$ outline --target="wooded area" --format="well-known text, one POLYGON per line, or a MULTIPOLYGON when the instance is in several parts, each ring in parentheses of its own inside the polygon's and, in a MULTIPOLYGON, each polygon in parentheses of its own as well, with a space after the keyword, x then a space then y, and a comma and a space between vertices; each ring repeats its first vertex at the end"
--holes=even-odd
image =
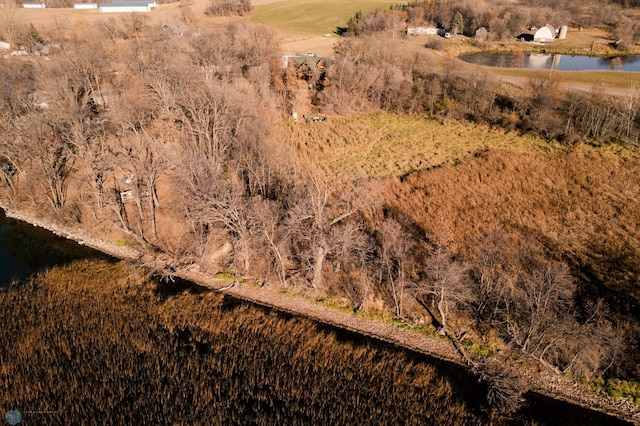
MULTIPOLYGON (((46 39, 47 55, 0 58, 0 170, 2 197, 16 207, 85 227, 122 243, 160 252, 174 269, 197 264, 201 270, 230 272, 238 277, 347 300, 355 312, 384 312, 415 325, 426 323, 481 354, 518 354, 556 371, 590 379, 609 376, 640 380, 640 228, 640 159, 640 86, 632 87, 624 96, 612 97, 595 87, 591 92, 565 91, 555 75, 533 78, 523 88, 497 82, 485 73, 465 74, 451 64, 434 71, 427 53, 397 49, 397 26, 413 8, 375 12, 384 18, 339 42, 331 65, 318 81, 299 82, 291 69, 281 67, 277 34, 264 26, 238 22, 184 36, 150 27, 142 16, 130 15, 77 29, 41 28, 4 20, 2 39, 34 47, 46 39), (465 121, 537 136, 556 147, 548 153, 489 149, 432 170, 422 170, 397 179, 337 178, 305 156, 301 140, 278 139, 275 127, 287 119, 290 126, 331 126, 327 123, 294 123, 290 117, 301 91, 327 115, 346 115, 379 111, 440 121, 446 127, 465 121)), ((469 16, 483 16, 469 4, 469 16)))

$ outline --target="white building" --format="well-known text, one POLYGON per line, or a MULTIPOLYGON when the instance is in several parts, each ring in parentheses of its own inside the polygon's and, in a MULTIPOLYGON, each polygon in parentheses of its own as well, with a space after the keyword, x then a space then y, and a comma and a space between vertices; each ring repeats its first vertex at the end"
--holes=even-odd
POLYGON ((436 27, 432 26, 422 27, 424 26, 421 26, 417 27, 408 27, 407 30, 407 35, 411 35, 415 36, 422 35, 436 35, 438 34, 438 30, 436 27))
POLYGON ((157 7, 155 0, 150 1, 119 1, 108 3, 101 3, 99 7, 101 13, 119 13, 142 12, 150 12, 153 8, 157 7))
POLYGON ((46 6, 44 2, 32 2, 28 3, 23 3, 23 8, 30 9, 42 9, 46 8, 46 6))
POLYGON ((534 35, 534 41, 543 43, 548 42, 552 42, 556 36, 556 32, 554 28, 550 25, 546 25, 546 26, 539 28, 534 35))
POLYGON ((74 3, 74 9, 83 10, 91 10, 99 8, 97 3, 74 3))

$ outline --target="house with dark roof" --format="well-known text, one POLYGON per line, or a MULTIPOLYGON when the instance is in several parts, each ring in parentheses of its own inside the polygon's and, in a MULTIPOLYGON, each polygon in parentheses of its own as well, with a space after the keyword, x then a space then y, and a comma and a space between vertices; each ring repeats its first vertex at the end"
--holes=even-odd
POLYGON ((297 55, 284 55, 281 59, 281 64, 282 68, 289 67, 295 69, 296 78, 304 80, 314 80, 323 79, 330 62, 330 58, 316 56, 312 54, 305 55, 307 56, 297 55))

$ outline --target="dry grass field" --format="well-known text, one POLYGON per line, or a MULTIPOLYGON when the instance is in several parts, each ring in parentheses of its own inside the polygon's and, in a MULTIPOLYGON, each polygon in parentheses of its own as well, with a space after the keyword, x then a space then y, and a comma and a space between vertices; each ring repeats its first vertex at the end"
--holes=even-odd
POLYGON ((294 124, 290 122, 282 124, 277 130, 277 137, 287 140, 297 150, 300 155, 318 165, 335 177, 351 179, 390 177, 400 177, 416 171, 462 162, 482 151, 499 148, 508 148, 517 152, 546 152, 561 149, 559 145, 530 135, 522 135, 502 129, 466 122, 441 121, 417 116, 402 116, 386 113, 330 117, 329 122, 294 124))
POLYGON ((357 0, 353 1, 331 0, 288 0, 257 4, 251 18, 252 21, 267 24, 275 27, 284 32, 321 36, 333 33, 339 26, 345 26, 347 22, 356 12, 376 8, 386 8, 398 2, 387 0, 357 0))
POLYGON ((474 241, 497 230, 514 236, 518 240, 532 242, 542 247, 547 256, 568 262, 581 282, 596 286, 604 294, 606 288, 619 298, 616 309, 634 304, 625 295, 640 299, 640 251, 640 202, 640 155, 635 151, 581 146, 566 152, 546 153, 503 149, 491 150, 479 156, 469 158, 461 164, 413 174, 403 182, 391 179, 388 183, 388 206, 410 217, 435 241, 463 254, 474 248, 474 241))

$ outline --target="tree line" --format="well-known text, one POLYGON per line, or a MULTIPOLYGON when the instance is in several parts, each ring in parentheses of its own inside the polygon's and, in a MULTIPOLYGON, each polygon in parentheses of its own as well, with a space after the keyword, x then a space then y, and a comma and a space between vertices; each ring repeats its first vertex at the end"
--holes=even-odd
POLYGON ((330 83, 320 87, 318 95, 325 105, 340 113, 358 112, 379 109, 400 113, 422 113, 435 117, 446 117, 480 122, 537 134, 547 139, 555 139, 571 143, 588 140, 598 143, 609 142, 637 145, 640 138, 639 112, 640 108, 640 88, 636 83, 623 96, 610 96, 596 86, 588 92, 568 91, 561 86, 558 75, 552 74, 534 76, 521 88, 499 83, 486 72, 463 72, 453 62, 445 63, 443 70, 436 70, 426 54, 405 53, 395 48, 395 40, 383 32, 359 37, 348 37, 340 41, 336 49, 337 54, 328 77, 330 83))
POLYGON ((627 8, 633 6, 624 1, 588 2, 578 1, 552 2, 543 0, 524 4, 508 1, 425 0, 392 5, 388 11, 380 9, 357 12, 340 31, 341 33, 359 36, 383 31, 388 32, 402 33, 407 25, 436 25, 454 33, 474 36, 477 30, 483 27, 488 30, 488 41, 512 40, 533 27, 539 27, 549 24, 556 26, 567 25, 575 28, 584 27, 605 27, 611 30, 619 42, 618 49, 628 49, 640 35, 640 25, 627 8), (599 13, 592 13, 597 9, 599 13))

